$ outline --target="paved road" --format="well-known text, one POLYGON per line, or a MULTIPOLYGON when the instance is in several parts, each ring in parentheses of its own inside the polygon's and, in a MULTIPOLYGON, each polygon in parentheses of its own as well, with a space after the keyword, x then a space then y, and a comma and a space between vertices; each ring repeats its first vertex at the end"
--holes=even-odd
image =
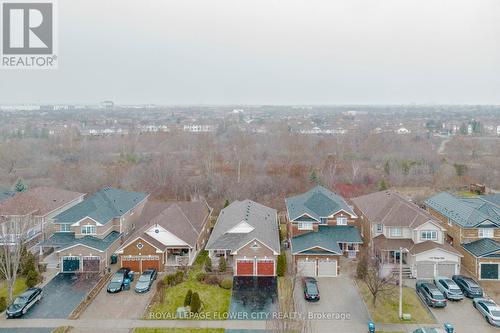
POLYGON ((295 287, 295 296, 296 310, 300 312, 305 313, 311 318, 315 316, 312 322, 312 330, 320 332, 329 332, 358 333, 366 331, 369 317, 366 307, 353 281, 347 274, 332 278, 317 278, 320 292, 321 300, 314 303, 305 301, 303 297, 303 292, 301 284, 295 287))

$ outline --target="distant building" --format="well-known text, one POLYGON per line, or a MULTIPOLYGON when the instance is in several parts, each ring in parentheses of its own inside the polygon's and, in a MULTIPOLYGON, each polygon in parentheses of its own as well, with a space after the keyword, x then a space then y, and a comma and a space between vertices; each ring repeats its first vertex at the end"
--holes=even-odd
POLYGON ((184 125, 183 127, 183 131, 186 132, 191 132, 195 133, 204 132, 215 132, 216 130, 216 126, 214 125, 208 125, 194 124, 190 124, 188 125, 184 125))
POLYGON ((411 133, 411 131, 404 127, 402 127, 396 130, 397 135, 398 134, 407 134, 411 133))
POLYGON ((100 107, 106 109, 112 109, 114 107, 114 103, 115 102, 107 100, 109 101, 103 101, 100 103, 100 107))

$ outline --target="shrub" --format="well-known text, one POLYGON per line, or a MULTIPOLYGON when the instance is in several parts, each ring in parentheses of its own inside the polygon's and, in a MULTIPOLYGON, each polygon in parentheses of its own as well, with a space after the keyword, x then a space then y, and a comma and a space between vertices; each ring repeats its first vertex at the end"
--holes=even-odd
POLYGON ((219 262, 219 267, 218 265, 219 272, 225 272, 227 269, 227 262, 225 258, 224 257, 220 257, 219 262))
POLYGON ((210 285, 219 285, 220 280, 219 279, 216 275, 207 275, 207 276, 203 282, 210 285))
POLYGON ((0 297, 0 312, 2 312, 7 309, 7 304, 6 297, 0 297))
POLYGON ((193 293, 191 289, 189 289, 186 294, 184 301, 184 305, 185 307, 190 305, 191 303, 193 293))
POLYGON ((26 275, 26 286, 29 288, 31 288, 37 285, 40 279, 39 274, 36 270, 30 270, 26 275))
POLYGON ((278 257, 277 266, 277 275, 281 277, 285 275, 286 271, 286 255, 285 253, 281 253, 278 257))
POLYGON ((205 262, 205 270, 208 272, 212 272, 213 268, 212 266, 212 262, 211 258, 207 256, 205 262))
POLYGON ((191 300, 190 310, 194 313, 198 313, 200 311, 201 307, 201 301, 198 293, 196 292, 195 291, 192 295, 191 300))
POLYGON ((224 289, 228 289, 228 290, 232 288, 233 283, 233 279, 231 278, 225 278, 220 281, 220 287, 224 289))
POLYGON ((200 282, 204 282, 208 275, 207 273, 203 272, 198 272, 200 273, 196 274, 196 280, 200 282))
POLYGON ((175 274, 175 284, 179 284, 183 282, 184 280, 185 275, 184 271, 177 271, 175 274))
POLYGON ((170 274, 165 276, 163 280, 166 286, 171 287, 181 283, 184 281, 184 272, 182 271, 177 271, 176 273, 170 274))

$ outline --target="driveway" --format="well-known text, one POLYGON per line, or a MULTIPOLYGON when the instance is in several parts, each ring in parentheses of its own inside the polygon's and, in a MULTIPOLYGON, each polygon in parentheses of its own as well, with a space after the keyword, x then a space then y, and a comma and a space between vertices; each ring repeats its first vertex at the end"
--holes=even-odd
POLYGON ((156 287, 156 283, 161 277, 160 275, 157 279, 149 292, 143 294, 139 294, 134 291, 139 275, 136 274, 130 290, 126 290, 113 294, 108 293, 105 286, 87 308, 81 315, 80 318, 85 319, 141 319, 154 294, 156 287))
POLYGON ((57 275, 43 287, 43 298, 25 315, 20 319, 30 319, 47 318, 60 319, 67 318, 76 307, 84 298, 92 288, 98 281, 98 276, 88 277, 79 276, 72 274, 61 274, 57 275))
POLYGON ((230 319, 241 320, 264 320, 268 319, 270 313, 277 312, 278 308, 277 278, 273 277, 234 277, 233 288, 230 305, 230 319))
POLYGON ((312 321, 313 331, 353 333, 365 332, 369 319, 369 315, 365 305, 352 279, 347 273, 334 278, 317 278, 321 299, 317 302, 308 302, 304 300, 302 283, 299 281, 295 289, 295 300, 296 310, 305 314, 312 321))
POLYGON ((430 309, 440 324, 443 324, 448 322, 454 325, 456 332, 490 333, 499 332, 500 330, 489 325, 478 311, 474 308, 470 299, 467 298, 458 302, 449 301, 446 307, 442 309, 430 309))

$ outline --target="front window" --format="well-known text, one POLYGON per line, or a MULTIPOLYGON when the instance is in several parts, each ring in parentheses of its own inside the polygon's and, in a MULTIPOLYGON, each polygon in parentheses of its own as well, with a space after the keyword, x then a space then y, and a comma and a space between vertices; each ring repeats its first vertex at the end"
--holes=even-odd
POLYGON ((390 228, 389 231, 389 236, 392 237, 401 237, 402 235, 402 229, 400 228, 390 228))
POLYGON ((313 230, 313 226, 312 222, 299 222, 298 225, 298 230, 313 230))
POLYGON ((320 218, 320 224, 327 224, 327 218, 320 218))
POLYGON ((336 222, 337 220, 337 225, 347 225, 347 217, 337 217, 336 222))
POLYGON ((82 234, 91 235, 96 234, 96 226, 90 225, 86 225, 81 227, 81 232, 82 234))
POLYGON ((379 233, 383 233, 383 228, 384 228, 383 224, 377 224, 376 227, 376 232, 379 233))
POLYGON ((423 230, 425 231, 421 231, 421 240, 433 240, 433 241, 437 240, 437 231, 427 230, 423 230))
POLYGON ((71 231, 71 227, 70 224, 61 224, 60 227, 60 232, 69 232, 71 231))
POLYGON ((481 228, 483 229, 478 229, 478 237, 483 238, 493 238, 494 236, 494 229, 489 229, 481 228))

